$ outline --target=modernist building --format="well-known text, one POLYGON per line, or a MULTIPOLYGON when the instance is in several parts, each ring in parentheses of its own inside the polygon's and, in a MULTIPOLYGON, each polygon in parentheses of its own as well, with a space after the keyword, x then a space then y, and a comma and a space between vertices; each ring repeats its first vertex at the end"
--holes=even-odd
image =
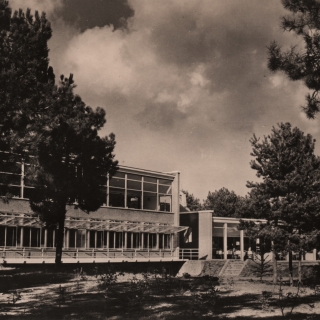
MULTIPOLYGON (((96 211, 88 214, 73 206, 69 207, 66 215, 64 235, 64 251, 62 260, 66 261, 70 258, 82 259, 89 258, 87 262, 94 260, 98 262, 117 259, 123 261, 150 259, 157 260, 178 260, 177 246, 178 232, 183 231, 189 227, 179 227, 179 200, 180 176, 179 172, 164 173, 121 166, 116 174, 111 178, 104 179, 106 184, 100 187, 105 194, 105 204, 96 211)), ((0 202, 0 245, 3 257, 6 261, 19 257, 26 257, 30 259, 49 258, 54 259, 55 235, 55 229, 47 228, 32 211, 29 206, 28 195, 35 191, 35 187, 26 179, 25 174, 28 169, 28 165, 23 163, 12 163, 4 161, 0 166, 0 182, 10 184, 10 192, 14 197, 7 202, 0 202)), ((1 156, 5 158, 6 154, 2 152, 1 156)))
MULTIPOLYGON (((271 249, 271 243, 260 243, 259 239, 253 240, 246 237, 244 230, 239 230, 238 226, 240 222, 238 218, 216 217, 213 211, 207 211, 191 212, 186 210, 180 213, 180 225, 189 226, 189 229, 180 235, 180 252, 184 253, 183 258, 194 258, 211 260, 212 259, 239 259, 244 260, 253 256, 255 252, 260 252, 262 244, 264 247, 264 252, 269 253, 271 249), (197 251, 193 250, 197 247, 197 251)), ((308 261, 319 260, 320 256, 320 252, 315 249, 304 254, 303 259, 308 261)), ((294 261, 299 259, 299 255, 294 252, 293 257, 294 261)), ((251 219, 242 219, 249 220, 259 223, 259 220, 251 219)), ((288 258, 279 256, 278 259, 286 259, 288 258)), ((271 258, 271 253, 268 257, 271 258)))
MULTIPOLYGON (((73 206, 69 206, 66 216, 62 262, 94 262, 151 261, 174 261, 188 259, 244 259, 259 251, 260 244, 258 240, 252 241, 238 228, 239 220, 234 218, 216 217, 213 211, 190 212, 186 208, 185 194, 180 193, 180 172, 163 173, 124 166, 120 166, 116 174, 111 178, 107 177, 101 189, 105 197, 105 204, 96 211, 88 214, 73 206)), ((30 209, 28 196, 37 189, 25 178, 29 165, 22 163, 13 163, 6 161, 7 153, 0 152, 2 159, 0 166, 0 185, 10 185, 10 191, 14 197, 7 202, 0 201, 0 251, 4 262, 11 263, 33 263, 54 262, 55 252, 55 229, 47 227, 30 209)), ((319 254, 314 250, 305 255, 306 260, 319 260, 319 254)))

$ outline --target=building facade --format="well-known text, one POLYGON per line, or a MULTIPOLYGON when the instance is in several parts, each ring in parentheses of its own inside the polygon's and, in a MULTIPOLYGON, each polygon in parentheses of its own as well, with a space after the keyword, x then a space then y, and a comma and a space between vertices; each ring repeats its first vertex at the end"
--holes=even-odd
MULTIPOLYGON (((164 173, 123 166, 120 166, 116 174, 111 178, 107 177, 101 189, 105 196, 105 204, 96 211, 88 214, 73 205, 69 205, 66 216, 64 235, 64 246, 62 260, 69 263, 68 259, 84 260, 90 263, 93 259, 100 262, 112 260, 127 261, 150 259, 157 260, 179 260, 178 247, 178 233, 188 228, 179 226, 179 200, 180 178, 179 172, 164 173)), ((0 201, 0 248, 2 252, 3 259, 7 261, 20 257, 30 259, 34 262, 46 259, 54 259, 55 249, 55 229, 47 227, 30 209, 28 195, 36 190, 26 177, 28 170, 28 164, 2 161, 0 168, 0 182, 10 186, 10 192, 13 196, 8 202, 0 201)), ((1 153, 1 157, 6 157, 6 153, 1 153)))
MULTIPOLYGON (((259 253, 263 244, 265 253, 271 258, 271 243, 260 243, 259 239, 252 240, 247 237, 244 230, 239 230, 238 226, 240 222, 238 218, 216 217, 213 211, 209 211, 189 212, 180 212, 180 224, 189 227, 185 232, 180 235, 180 251, 184 254, 182 258, 213 259, 238 259, 245 260, 248 258, 253 258, 255 253, 259 253)), ((305 253, 302 259, 308 261, 320 260, 320 253, 316 249, 305 253)), ((298 252, 293 254, 293 259, 296 260, 300 259, 298 252)), ((289 259, 279 253, 278 259, 283 260, 289 259)), ((250 219, 244 219, 242 220, 250 220, 260 224, 260 220, 250 219)))

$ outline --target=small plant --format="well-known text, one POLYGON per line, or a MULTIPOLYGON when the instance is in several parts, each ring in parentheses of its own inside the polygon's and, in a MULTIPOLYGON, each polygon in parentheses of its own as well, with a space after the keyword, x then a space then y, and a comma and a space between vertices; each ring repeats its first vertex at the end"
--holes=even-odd
POLYGON ((106 269, 104 274, 100 275, 100 277, 98 277, 98 289, 100 290, 104 290, 108 291, 113 284, 117 283, 118 279, 119 276, 124 275, 122 272, 116 272, 111 268, 110 267, 106 269))
POLYGON ((190 279, 191 277, 192 276, 188 273, 187 272, 183 273, 183 278, 186 279, 190 279))
POLYGON ((58 305, 60 309, 61 305, 65 304, 66 300, 66 288, 65 288, 60 285, 59 287, 58 294, 58 305))
POLYGON ((140 308, 142 308, 144 301, 145 301, 150 289, 149 282, 148 274, 143 274, 143 279, 138 279, 135 275, 130 281, 130 287, 128 291, 127 293, 126 291, 126 297, 129 305, 132 306, 136 306, 140 308))
POLYGON ((12 291, 9 295, 7 299, 8 299, 8 304, 12 303, 13 304, 14 304, 22 298, 21 293, 17 290, 13 290, 15 291, 12 291))
POLYGON ((254 262, 254 265, 252 266, 253 270, 252 270, 254 274, 258 276, 262 282, 263 277, 269 273, 271 272, 272 266, 270 260, 268 260, 268 254, 266 257, 262 251, 259 255, 259 253, 254 253, 254 256, 250 260, 254 262))
POLYGON ((264 310, 265 311, 270 309, 270 304, 272 296, 272 292, 264 291, 262 291, 261 304, 262 310, 264 310))
POLYGON ((229 277, 231 278, 227 278, 227 285, 229 288, 234 289, 235 282, 234 281, 233 277, 229 277))
POLYGON ((282 287, 282 277, 280 276, 279 288, 278 293, 278 297, 277 304, 280 309, 282 316, 284 317, 286 316, 285 311, 285 309, 289 309, 289 311, 287 315, 291 316, 295 307, 296 307, 299 301, 300 295, 302 293, 304 293, 304 289, 303 291, 300 286, 300 282, 298 282, 298 284, 297 289, 295 293, 290 292, 284 293, 282 287))
POLYGON ((212 277, 208 276, 204 287, 204 291, 199 291, 197 287, 195 286, 191 287, 192 293, 192 306, 191 310, 193 315, 194 315, 200 312, 203 312, 209 315, 212 315, 215 311, 217 302, 219 298, 219 290, 217 287, 217 279, 216 277, 212 277))
POLYGON ((76 283, 76 287, 79 291, 80 287, 80 282, 82 281, 86 281, 87 279, 86 273, 84 272, 83 272, 82 268, 78 268, 74 270, 76 275, 75 279, 76 283))

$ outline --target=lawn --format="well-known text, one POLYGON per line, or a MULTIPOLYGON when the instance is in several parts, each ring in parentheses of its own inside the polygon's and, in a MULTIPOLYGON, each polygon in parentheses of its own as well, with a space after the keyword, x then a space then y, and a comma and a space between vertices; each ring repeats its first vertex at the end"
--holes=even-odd
POLYGON ((300 287, 297 295, 298 287, 289 287, 283 280, 281 294, 279 299, 279 285, 274 287, 268 279, 262 282, 255 278, 218 279, 210 276, 192 278, 187 275, 182 278, 172 277, 166 274, 144 273, 145 274, 117 273, 109 268, 84 273, 81 268, 77 268, 70 272, 60 272, 56 270, 11 270, 0 270, 0 318, 7 319, 177 319, 211 318, 222 319, 228 318, 245 319, 261 318, 266 319, 319 319, 320 309, 320 294, 313 285, 300 287), (284 318, 280 307, 284 308, 284 318))

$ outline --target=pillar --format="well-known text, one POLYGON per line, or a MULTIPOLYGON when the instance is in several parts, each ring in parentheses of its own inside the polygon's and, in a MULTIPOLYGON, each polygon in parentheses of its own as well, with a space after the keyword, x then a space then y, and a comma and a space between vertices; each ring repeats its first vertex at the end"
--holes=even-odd
POLYGON ((4 243, 4 247, 6 247, 7 239, 7 226, 5 226, 5 230, 4 243))
POLYGON ((25 169, 25 165, 23 161, 21 164, 21 174, 20 189, 20 197, 23 198, 24 198, 24 183, 25 169))
POLYGON ((64 240, 65 244, 64 247, 68 249, 69 247, 69 242, 70 244, 69 239, 70 235, 70 231, 71 230, 67 229, 65 231, 65 242, 64 240))
POLYGON ((156 236, 156 249, 159 250, 159 233, 157 233, 156 236))
POLYGON ((213 211, 211 210, 207 210, 205 211, 199 211, 198 215, 199 223, 199 259, 204 258, 208 260, 212 260, 212 232, 213 224, 212 215, 213 211))
POLYGON ((226 261, 227 257, 227 223, 224 223, 223 236, 223 246, 224 258, 226 261))
POLYGON ((48 235, 48 231, 46 228, 44 231, 44 247, 47 248, 47 241, 48 235))
POLYGON ((21 227, 20 232, 20 247, 23 247, 23 243, 24 231, 24 227, 21 227))
POLYGON ((244 230, 240 230, 240 256, 241 260, 244 260, 244 230))
POLYGON ((110 244, 109 239, 109 235, 110 237, 109 231, 106 231, 106 248, 109 249, 109 242, 110 244))
POLYGON ((128 236, 127 232, 124 232, 124 241, 123 248, 126 249, 127 249, 127 242, 128 238, 127 240, 128 236))

